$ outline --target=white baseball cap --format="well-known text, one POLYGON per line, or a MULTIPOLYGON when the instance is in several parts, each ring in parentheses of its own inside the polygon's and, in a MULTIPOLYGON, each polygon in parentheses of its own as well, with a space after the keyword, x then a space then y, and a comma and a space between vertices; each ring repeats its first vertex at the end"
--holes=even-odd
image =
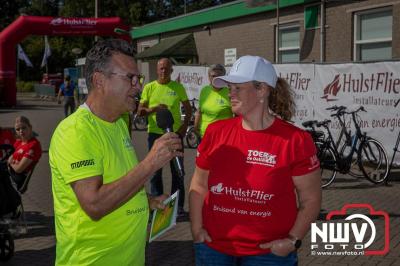
POLYGON ((275 88, 277 80, 277 75, 275 70, 272 64, 267 60, 263 58, 258 56, 253 56, 247 55, 241 57, 235 62, 230 70, 229 74, 224 76, 220 76, 213 79, 213 85, 218 88, 227 86, 227 83, 243 83, 253 81, 263 82, 267 83, 271 87, 275 88))

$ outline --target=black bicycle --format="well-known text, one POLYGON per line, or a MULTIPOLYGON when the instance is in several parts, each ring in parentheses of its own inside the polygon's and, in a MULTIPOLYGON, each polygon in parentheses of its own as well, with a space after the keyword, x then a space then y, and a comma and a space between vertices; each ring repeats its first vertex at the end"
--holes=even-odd
POLYGON ((349 149, 345 150, 338 149, 329 127, 331 120, 325 120, 316 124, 316 127, 323 127, 328 134, 326 138, 322 140, 316 141, 317 153, 321 165, 322 187, 327 187, 333 182, 338 172, 344 174, 349 174, 354 164, 357 164, 363 175, 366 179, 375 184, 378 184, 384 182, 388 176, 389 168, 388 157, 383 145, 377 140, 368 136, 362 132, 358 122, 359 118, 358 113, 366 110, 362 107, 361 107, 355 111, 344 113, 351 115, 352 120, 356 131, 355 134, 350 137, 349 149))
POLYGON ((138 115, 137 111, 138 105, 139 107, 140 99, 141 95, 139 94, 135 96, 136 108, 137 109, 133 111, 132 122, 133 127, 137 130, 140 131, 146 130, 148 125, 148 120, 147 116, 142 116, 138 115))
MULTIPOLYGON (((190 101, 192 112, 192 116, 187 129, 185 136, 186 143, 189 148, 193 148, 193 149, 197 148, 200 142, 200 137, 196 131, 194 127, 195 114, 197 111, 197 109, 195 103, 199 99, 194 98, 190 100, 190 101)), ((182 120, 184 120, 184 111, 182 108, 182 120)))

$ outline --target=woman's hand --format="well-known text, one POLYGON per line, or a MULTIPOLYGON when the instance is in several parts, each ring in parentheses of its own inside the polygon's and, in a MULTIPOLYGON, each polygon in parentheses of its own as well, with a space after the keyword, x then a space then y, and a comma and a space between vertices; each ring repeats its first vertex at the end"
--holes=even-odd
POLYGON ((201 228, 196 230, 192 229, 192 231, 193 239, 194 243, 201 243, 206 241, 208 242, 212 242, 211 238, 208 233, 204 228, 201 228))
POLYGON ((258 246, 262 249, 270 249, 273 254, 280 256, 285 257, 290 253, 296 250, 295 249, 295 248, 292 241, 290 239, 286 238, 284 239, 280 239, 276 240, 266 243, 261 244, 258 246))

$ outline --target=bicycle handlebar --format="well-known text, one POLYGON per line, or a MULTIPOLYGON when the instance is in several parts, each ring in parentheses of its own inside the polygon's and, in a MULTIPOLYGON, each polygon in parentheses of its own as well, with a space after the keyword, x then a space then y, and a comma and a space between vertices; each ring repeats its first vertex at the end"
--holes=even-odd
POLYGON ((360 106, 357 110, 348 112, 344 112, 347 114, 355 114, 361 111, 366 112, 367 112, 363 106, 360 106))
POLYGON ((326 108, 326 110, 333 111, 339 110, 343 110, 347 108, 344 106, 338 106, 334 105, 334 106, 326 108))
POLYGON ((325 109, 331 111, 336 111, 336 113, 331 114, 331 117, 338 117, 344 115, 344 113, 347 108, 344 106, 336 106, 336 105, 325 109))
POLYGON ((333 110, 333 111, 338 109, 338 106, 334 105, 334 106, 326 108, 326 110, 333 110))

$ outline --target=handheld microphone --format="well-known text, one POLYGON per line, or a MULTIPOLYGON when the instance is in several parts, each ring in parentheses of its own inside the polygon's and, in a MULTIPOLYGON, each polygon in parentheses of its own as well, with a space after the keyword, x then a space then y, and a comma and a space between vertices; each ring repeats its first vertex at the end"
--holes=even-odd
MULTIPOLYGON (((157 126, 162 129, 166 132, 174 132, 173 129, 174 120, 172 115, 170 111, 167 109, 161 109, 156 112, 156 118, 157 126)), ((183 178, 185 174, 184 169, 181 162, 178 157, 175 156, 173 159, 175 167, 180 177, 183 178)))

